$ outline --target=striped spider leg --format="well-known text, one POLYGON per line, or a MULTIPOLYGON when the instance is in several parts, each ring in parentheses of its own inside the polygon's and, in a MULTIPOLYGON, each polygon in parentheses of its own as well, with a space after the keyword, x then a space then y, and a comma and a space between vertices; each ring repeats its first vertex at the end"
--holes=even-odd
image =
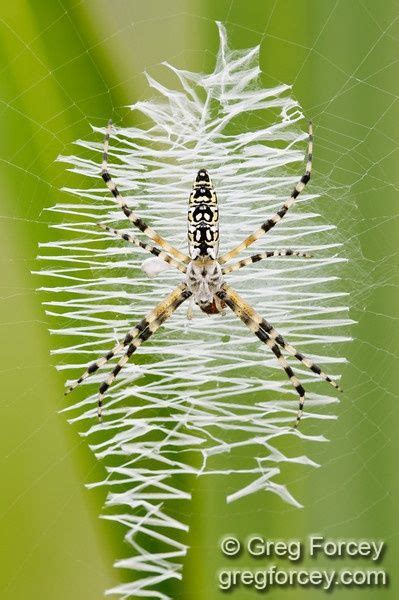
POLYGON ((112 121, 110 120, 105 134, 102 165, 101 176, 105 183, 128 220, 132 222, 134 226, 138 228, 142 233, 162 247, 166 252, 185 264, 186 264, 191 260, 188 256, 172 246, 154 230, 129 208, 110 175, 108 169, 108 163, 109 141, 112 128, 112 121))
POLYGON ((313 142, 313 129, 311 121, 309 125, 308 143, 306 169, 304 174, 294 188, 289 198, 274 215, 264 222, 259 229, 258 229, 237 246, 223 255, 218 259, 220 264, 223 264, 234 258, 260 238, 277 224, 286 214, 309 181, 311 176, 312 166, 313 142))
POLYGON ((342 391, 338 384, 325 373, 322 370, 319 366, 310 359, 301 353, 293 346, 284 339, 281 335, 267 320, 263 318, 229 286, 223 283, 221 290, 216 293, 217 297, 232 310, 257 337, 271 349, 293 385, 299 397, 299 408, 294 426, 297 429, 302 416, 305 398, 305 390, 284 357, 281 352, 280 347, 290 355, 294 356, 297 360, 319 376, 322 380, 326 381, 339 391, 342 391))
POLYGON ((104 224, 98 223, 98 226, 105 231, 117 238, 126 241, 134 246, 139 247, 149 252, 158 258, 162 259, 165 262, 176 268, 185 274, 187 268, 185 265, 171 257, 168 253, 149 243, 143 242, 134 236, 130 234, 117 230, 108 226, 104 224))
POLYGON ((65 393, 68 394, 98 369, 127 348, 109 376, 99 387, 98 407, 97 411, 99 420, 102 421, 102 408, 104 395, 107 390, 114 381, 119 373, 139 346, 150 338, 159 328, 191 294, 188 290, 186 284, 182 283, 176 288, 161 302, 136 325, 128 331, 123 340, 118 342, 110 351, 89 365, 86 371, 74 382, 69 386, 65 393))
POLYGON ((312 256, 310 253, 306 252, 295 251, 290 249, 283 250, 279 250, 267 251, 253 255, 249 257, 236 262, 231 265, 222 268, 222 273, 225 274, 235 271, 265 259, 273 257, 292 257, 290 256, 305 258, 311 258, 312 256))

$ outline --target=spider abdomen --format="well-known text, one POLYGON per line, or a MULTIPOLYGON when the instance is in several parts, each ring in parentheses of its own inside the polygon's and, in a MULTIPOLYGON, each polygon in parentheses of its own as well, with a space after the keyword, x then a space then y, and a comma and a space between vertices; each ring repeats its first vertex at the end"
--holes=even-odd
POLYGON ((217 258, 219 242, 219 215, 217 201, 217 197, 206 169, 201 169, 197 174, 189 199, 188 222, 188 240, 190 257, 194 260, 199 257, 207 257, 213 259, 217 258))

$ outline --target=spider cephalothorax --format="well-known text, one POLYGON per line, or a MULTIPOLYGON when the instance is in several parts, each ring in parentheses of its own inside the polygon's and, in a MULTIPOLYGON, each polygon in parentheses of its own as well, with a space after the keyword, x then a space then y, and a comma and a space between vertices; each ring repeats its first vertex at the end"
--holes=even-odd
POLYGON ((215 300, 215 294, 221 290, 223 282, 223 275, 221 265, 215 260, 200 256, 188 264, 186 274, 186 283, 189 291, 192 293, 194 302, 205 312, 209 313, 220 312, 214 310, 215 300))
POLYGON ((219 243, 219 217, 217 197, 208 173, 205 169, 199 169, 189 199, 188 222, 188 237, 189 255, 172 246, 128 207, 108 171, 108 147, 112 125, 110 121, 106 132, 101 176, 128 220, 148 238, 155 242, 157 246, 142 241, 127 233, 122 233, 105 225, 99 226, 116 237, 146 250, 185 274, 185 281, 178 286, 116 344, 107 354, 93 362, 81 376, 69 386, 66 393, 70 392, 90 375, 116 356, 122 354, 113 370, 99 388, 98 415, 101 420, 104 395, 130 357, 173 313, 187 299, 192 298, 202 311, 211 314, 220 313, 224 306, 229 307, 243 322, 274 354, 299 396, 299 405, 294 426, 297 427, 302 416, 305 397, 305 391, 282 352, 283 350, 339 390, 337 383, 324 373, 318 365, 298 351, 265 319, 260 315, 223 280, 225 275, 264 259, 291 256, 309 258, 310 254, 289 249, 271 250, 252 255, 228 266, 223 266, 268 232, 284 217, 308 182, 311 175, 313 142, 312 127, 310 123, 306 170, 280 209, 237 246, 221 256, 218 255, 219 243))

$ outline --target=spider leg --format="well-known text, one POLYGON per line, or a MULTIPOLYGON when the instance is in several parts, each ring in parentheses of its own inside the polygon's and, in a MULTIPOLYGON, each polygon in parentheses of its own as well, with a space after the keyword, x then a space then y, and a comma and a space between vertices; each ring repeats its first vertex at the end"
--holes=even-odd
POLYGON ((169 254, 153 245, 142 241, 132 235, 115 229, 103 224, 99 223, 98 222, 98 226, 105 231, 117 238, 128 242, 149 252, 160 259, 176 268, 182 272, 186 274, 186 269, 185 265, 174 259, 169 254))
POLYGON ((303 190, 309 181, 311 176, 312 166, 313 140, 313 129, 311 121, 309 124, 309 131, 307 157, 306 169, 304 174, 294 188, 290 196, 276 213, 261 225, 262 226, 236 247, 224 254, 218 259, 220 264, 224 264, 242 252, 243 250, 251 245, 276 225, 285 215, 294 203, 296 199, 303 190))
POLYGON ((186 293, 186 288, 185 284, 181 284, 176 288, 143 319, 136 325, 128 331, 123 340, 117 342, 112 349, 103 356, 90 364, 85 372, 75 381, 71 384, 65 392, 66 395, 73 391, 79 385, 92 374, 122 351, 128 345, 143 331, 152 326, 160 314, 163 314, 165 310, 168 310, 170 306, 173 306, 175 302, 180 300, 181 295, 186 293))
POLYGON ((300 362, 313 372, 319 375, 321 379, 326 381, 339 391, 342 391, 339 385, 325 373, 321 369, 318 365, 298 351, 294 346, 287 342, 282 336, 267 320, 263 318, 229 286, 224 284, 221 291, 215 294, 224 301, 237 315, 246 324, 253 321, 257 327, 265 333, 289 354, 296 358, 300 362))
MULTIPOLYGON (((313 372, 319 375, 321 379, 326 381, 339 391, 342 391, 338 384, 325 373, 321 369, 319 366, 301 353, 297 351, 295 347, 288 343, 267 320, 263 318, 228 285, 224 284, 221 290, 215 294, 249 327, 249 328, 260 340, 268 345, 268 339, 272 343, 276 342, 280 346, 289 354, 293 356, 313 372)), ((303 395, 301 396, 303 389, 296 378, 292 379, 293 374, 286 372, 300 396, 300 403, 298 415, 300 421, 300 417, 303 407, 303 395)), ((299 421, 297 416, 297 421, 296 426, 299 421)))
POLYGON ((283 355, 282 354, 280 349, 270 338, 266 338, 265 343, 271 350, 275 355, 280 365, 286 373, 288 378, 294 387, 296 391, 299 396, 299 406, 294 427, 297 428, 301 419, 303 414, 303 410, 305 399, 305 390, 298 379, 295 375, 294 372, 283 355))
POLYGON ((108 160, 109 142, 112 126, 112 121, 110 120, 105 134, 103 156, 101 175, 102 178, 118 204, 127 218, 145 235, 154 241, 163 248, 167 252, 185 264, 189 262, 190 258, 172 246, 154 230, 149 226, 127 206, 126 202, 111 177, 108 170, 108 160))
POLYGON ((105 381, 99 386, 98 405, 97 413, 100 421, 102 420, 102 413, 103 399, 106 392, 115 380, 119 373, 129 360, 131 356, 137 349, 140 346, 151 337, 185 300, 191 296, 191 292, 187 288, 185 284, 183 284, 169 296, 169 302, 160 303, 152 312, 156 315, 150 322, 146 317, 136 327, 137 333, 134 335, 130 335, 127 342, 125 337, 124 345, 128 345, 127 349, 105 381), (172 302, 171 300, 172 294, 174 295, 172 302))
POLYGON ((305 252, 294 251, 290 249, 280 250, 268 251, 256 254, 249 257, 241 260, 233 264, 222 269, 222 273, 224 274, 239 270, 244 267, 255 263, 268 258, 273 257, 279 257, 292 256, 306 258, 310 258, 313 256, 309 253, 305 252))

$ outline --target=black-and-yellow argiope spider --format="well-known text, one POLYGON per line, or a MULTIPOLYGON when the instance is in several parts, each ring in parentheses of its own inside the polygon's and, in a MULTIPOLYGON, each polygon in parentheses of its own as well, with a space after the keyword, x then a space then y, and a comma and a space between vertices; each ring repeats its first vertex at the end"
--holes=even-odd
POLYGON ((268 219, 253 233, 237 246, 222 256, 218 256, 219 238, 219 223, 217 197, 207 171, 203 169, 198 171, 189 199, 188 220, 188 237, 189 255, 180 252, 159 235, 128 207, 108 171, 108 150, 112 124, 110 120, 105 137, 101 176, 125 215, 141 232, 159 246, 144 243, 135 237, 103 225, 99 226, 114 236, 146 250, 185 274, 185 281, 178 286, 133 328, 109 352, 92 363, 80 377, 67 388, 66 395, 74 389, 89 376, 117 355, 125 351, 107 379, 99 386, 98 417, 101 421, 104 395, 128 360, 138 347, 153 335, 184 301, 191 297, 201 310, 209 314, 219 314, 226 305, 240 318, 257 337, 271 349, 299 395, 299 407, 294 427, 298 426, 303 413, 305 391, 280 349, 280 347, 338 390, 338 384, 322 371, 320 367, 298 351, 281 336, 267 320, 263 318, 224 281, 224 275, 261 260, 281 256, 295 256, 310 258, 310 254, 287 249, 261 252, 227 266, 223 266, 275 226, 286 214, 311 178, 313 138, 311 122, 309 130, 306 171, 294 188, 290 196, 276 213, 268 219))

